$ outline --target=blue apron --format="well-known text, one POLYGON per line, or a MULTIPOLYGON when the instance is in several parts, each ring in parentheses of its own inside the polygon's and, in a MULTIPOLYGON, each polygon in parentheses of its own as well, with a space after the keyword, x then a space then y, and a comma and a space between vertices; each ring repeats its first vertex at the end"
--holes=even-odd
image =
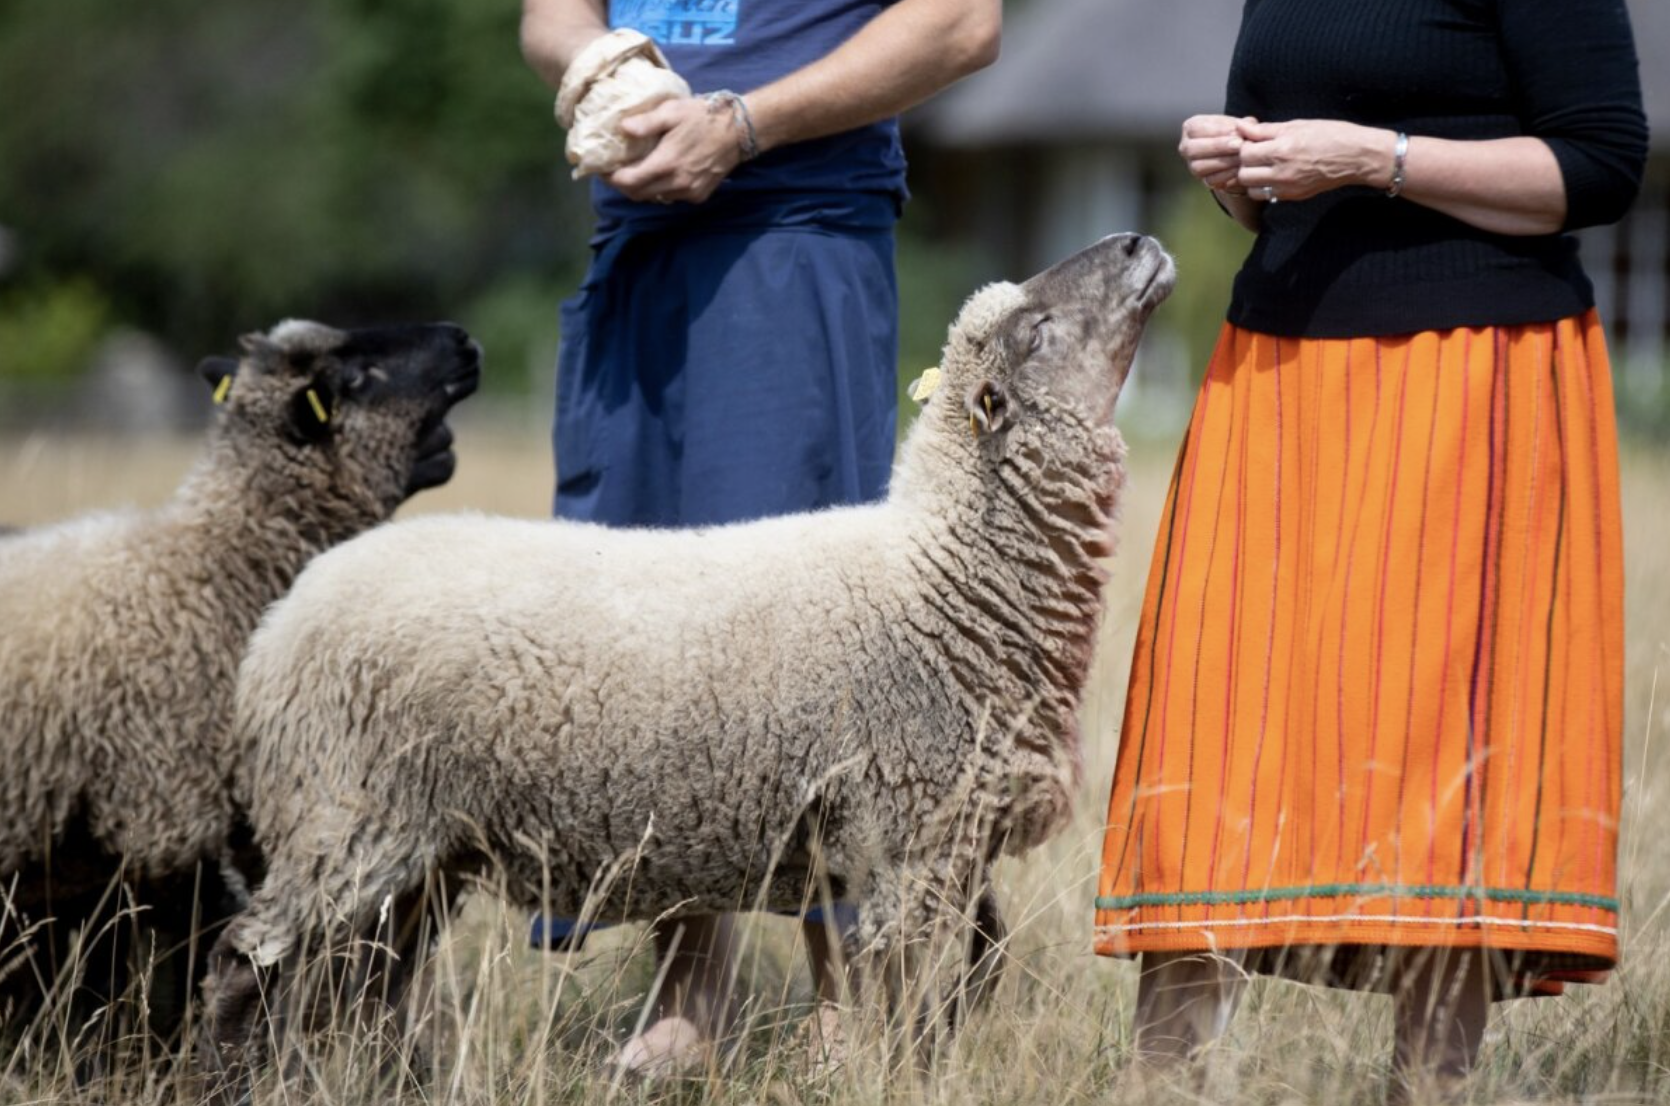
POLYGON ((838 193, 737 197, 700 206, 683 205, 599 230, 590 270, 579 292, 563 305, 554 447, 557 471, 555 515, 622 526, 691 526, 719 524, 878 498, 885 490, 896 434, 897 299, 892 234, 898 199, 886 194, 838 193))

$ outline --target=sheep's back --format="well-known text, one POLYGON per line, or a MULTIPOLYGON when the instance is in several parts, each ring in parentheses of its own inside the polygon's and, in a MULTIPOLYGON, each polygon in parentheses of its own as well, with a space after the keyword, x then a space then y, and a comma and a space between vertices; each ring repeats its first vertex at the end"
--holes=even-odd
POLYGON ((195 858, 224 831, 226 803, 206 745, 209 723, 226 709, 236 654, 217 647, 220 618, 203 605, 203 589, 179 554, 171 527, 148 514, 116 513, 91 516, 13 536, 0 550, 0 718, 0 754, 9 767, 0 777, 0 871, 14 871, 63 836, 71 819, 84 818, 93 840, 137 874, 175 870, 195 858))
POLYGON ((903 746, 945 747, 946 701, 937 677, 900 680, 900 669, 923 660, 897 640, 912 585, 898 565, 898 520, 873 507, 834 521, 811 516, 698 532, 643 532, 468 516, 424 519, 387 526, 326 553, 309 566, 256 632, 240 676, 237 733, 257 748, 249 791, 262 835, 277 838, 301 825, 313 800, 291 800, 300 791, 327 796, 368 785, 404 808, 433 804, 433 818, 506 823, 505 832, 546 832, 556 839, 586 840, 601 855, 636 845, 652 812, 664 831, 712 846, 715 862, 734 863, 739 843, 791 822, 827 774, 857 749, 908 762, 903 746))

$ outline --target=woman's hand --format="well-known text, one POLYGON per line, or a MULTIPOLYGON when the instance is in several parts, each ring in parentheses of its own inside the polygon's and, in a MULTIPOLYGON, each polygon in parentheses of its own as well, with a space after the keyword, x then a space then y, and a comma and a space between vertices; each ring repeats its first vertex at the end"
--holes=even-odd
POLYGON ((650 111, 623 119, 620 130, 633 137, 657 137, 657 143, 645 157, 602 178, 635 202, 704 202, 742 159, 741 146, 732 111, 727 104, 710 104, 698 96, 668 100, 650 111))
POLYGON ((1241 165, 1240 154, 1244 141, 1239 129, 1242 125, 1256 123, 1254 119, 1209 114, 1192 116, 1184 122, 1178 151, 1191 174, 1213 189, 1233 195, 1244 194, 1244 187, 1237 180, 1241 165))
POLYGON ((1384 190, 1391 186, 1396 136, 1392 131, 1332 120, 1299 120, 1269 124, 1249 120, 1238 123, 1237 132, 1240 139, 1238 184, 1256 199, 1288 201, 1302 200, 1348 185, 1366 185, 1384 190))
POLYGON ((1217 202, 1228 214, 1249 231, 1257 234, 1261 225, 1260 204, 1249 198, 1245 186, 1240 180, 1241 152, 1245 144, 1240 128, 1257 122, 1250 117, 1240 118, 1224 115, 1205 114, 1192 116, 1184 122, 1178 151, 1191 174, 1212 189, 1217 202))

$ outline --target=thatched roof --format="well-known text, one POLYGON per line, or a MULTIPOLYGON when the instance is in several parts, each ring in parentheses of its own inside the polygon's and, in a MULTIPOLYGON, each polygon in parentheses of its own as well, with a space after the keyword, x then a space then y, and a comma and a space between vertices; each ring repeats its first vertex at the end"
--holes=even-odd
MULTIPOLYGON (((1002 59, 918 110, 911 118, 911 127, 936 144, 955 147, 980 147, 1114 139, 1173 143, 1184 117, 1221 107, 1227 70, 1243 0, 1034 0, 1006 14, 1002 59)), ((1670 0, 1630 0, 1654 149, 1670 150, 1670 0)))

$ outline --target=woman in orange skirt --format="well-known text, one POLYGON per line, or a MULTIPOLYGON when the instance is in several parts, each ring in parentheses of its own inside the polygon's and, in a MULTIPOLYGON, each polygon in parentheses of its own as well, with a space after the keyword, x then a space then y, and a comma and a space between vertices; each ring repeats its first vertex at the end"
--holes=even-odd
POLYGON ((1599 978, 1617 959, 1616 839, 1621 777, 1622 577, 1617 456, 1607 355, 1590 288, 1565 230, 1618 218, 1638 188, 1646 140, 1628 15, 1616 0, 1521 0, 1492 6, 1456 0, 1253 0, 1246 5, 1224 113, 1187 121, 1180 153, 1232 216, 1256 233, 1176 466, 1138 631, 1096 902, 1096 951, 1141 958, 1136 1049, 1146 1059, 1184 1056, 1223 1031, 1247 971, 1392 992, 1397 1006, 1395 1060, 1404 1074, 1466 1072, 1475 1058, 1490 1001, 1599 978))

